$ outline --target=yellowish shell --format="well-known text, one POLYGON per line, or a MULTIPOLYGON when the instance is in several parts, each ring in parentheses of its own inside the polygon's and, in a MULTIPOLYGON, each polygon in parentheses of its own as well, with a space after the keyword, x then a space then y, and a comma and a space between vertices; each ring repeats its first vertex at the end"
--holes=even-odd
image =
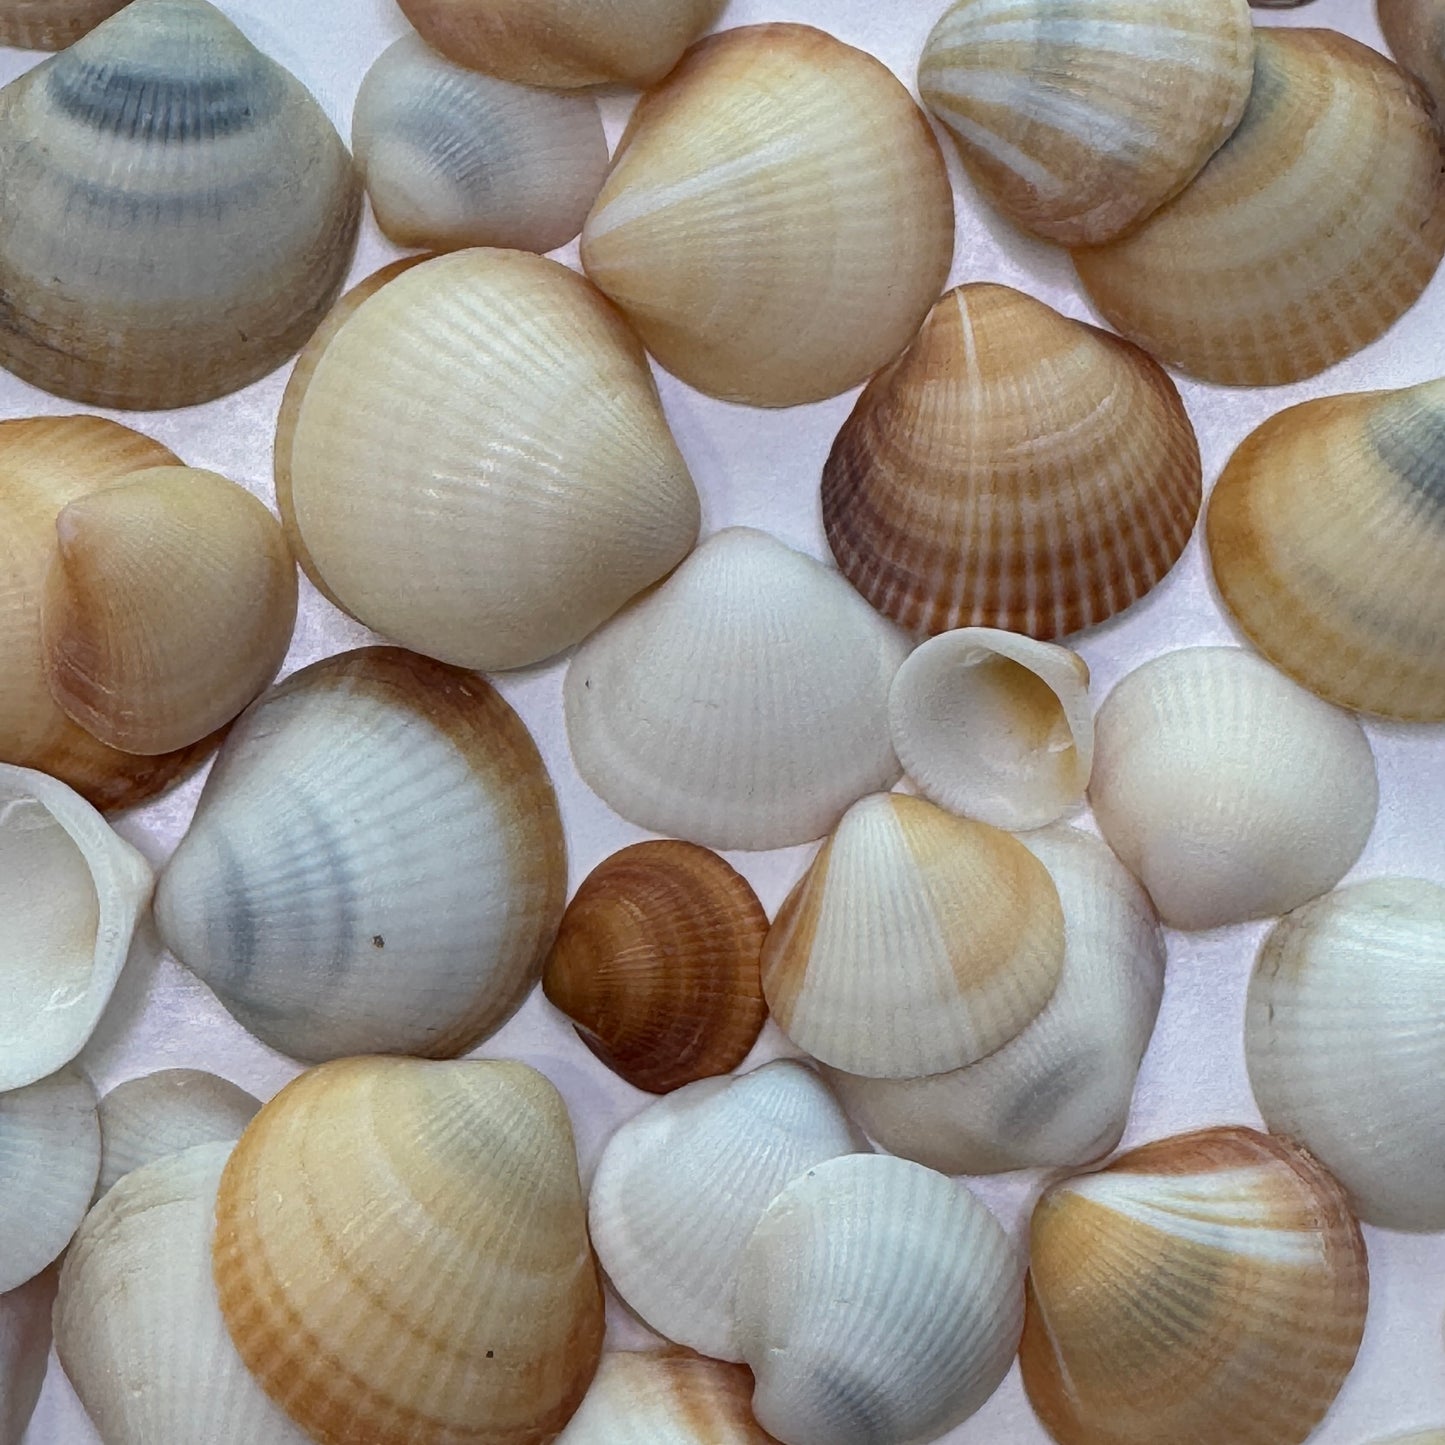
POLYGON ((1377 0, 1376 6, 1380 25, 1390 49, 1398 63, 1421 81, 1438 105, 1445 96, 1445 9, 1440 0, 1377 0))
POLYGON ((84 34, 124 6, 128 0, 0 0, 0 45, 37 50, 59 50, 76 42, 84 34))

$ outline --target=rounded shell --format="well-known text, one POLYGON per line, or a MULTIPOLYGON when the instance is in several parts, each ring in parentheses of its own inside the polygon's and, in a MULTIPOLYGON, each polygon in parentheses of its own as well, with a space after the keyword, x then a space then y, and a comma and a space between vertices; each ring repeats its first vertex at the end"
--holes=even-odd
POLYGON ((1439 0, 1376 0, 1376 13, 1386 41, 1397 62, 1408 72, 1417 77, 1438 105, 1445 96, 1445 30, 1441 30, 1445 15, 1439 0))

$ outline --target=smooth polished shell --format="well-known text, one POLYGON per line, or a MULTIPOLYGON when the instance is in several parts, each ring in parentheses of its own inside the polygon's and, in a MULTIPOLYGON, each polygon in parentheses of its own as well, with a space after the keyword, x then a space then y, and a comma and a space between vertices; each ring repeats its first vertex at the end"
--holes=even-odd
POLYGON ((87 32, 122 8, 128 0, 0 0, 0 45, 37 50, 58 50, 75 43, 87 32))
POLYGON ((953 249, 953 204, 946 168, 926 119, 896 77, 874 58, 810 26, 769 24, 725 31, 696 45, 664 83, 641 100, 614 157, 612 169, 582 232, 581 259, 590 278, 618 305, 662 366, 701 391, 729 400, 776 407, 823 400, 861 382, 906 346, 946 282, 953 249))
POLYGON ((1108 323, 1164 361, 1205 380, 1239 386, 1278 385, 1312 376, 1378 338, 1420 297, 1445 251, 1445 169, 1428 102, 1411 80, 1374 50, 1333 31, 1277 28, 1258 31, 1253 93, 1239 128, 1186 190, 1125 239, 1073 253, 1083 288, 1108 323))
POLYGON ((1048 639, 1100 622, 1131 605, 1157 584, 1177 561, 1192 531, 1203 493, 1198 442, 1176 387, 1152 358, 1120 338, 1069 318, 1009 287, 972 283, 949 292, 933 309, 909 351, 869 382, 835 441, 822 474, 822 512, 827 539, 842 571, 873 606, 912 630, 935 633, 984 625, 1048 639))
POLYGON ((1419 79, 1438 106, 1445 93, 1445 9, 1438 0, 1376 0, 1377 16, 1386 41, 1393 55, 1402 68, 1419 79))
MULTIPOLYGON (((51 1315, 59 1273, 51 1268, 19 1288, 0 1295, 0 1445, 21 1445, 28 1425, 39 1398, 47 1372, 51 1342, 51 1315)), ((745 1385, 744 1402, 751 1387, 745 1385)))

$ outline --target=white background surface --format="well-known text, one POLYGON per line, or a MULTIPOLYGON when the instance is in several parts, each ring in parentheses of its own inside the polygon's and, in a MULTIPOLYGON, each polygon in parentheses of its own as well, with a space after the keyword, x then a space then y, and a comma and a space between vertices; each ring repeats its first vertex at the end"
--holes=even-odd
MULTIPOLYGON (((1157 1033, 1144 1066, 1126 1144, 1223 1121, 1258 1125, 1242 1059, 1244 987, 1264 924, 1189 936, 1171 933, 1167 991, 1157 1033)), ((665 408, 704 497, 704 533, 737 523, 762 527, 827 560, 817 501, 821 465, 855 395, 780 413, 756 412, 709 400, 662 375, 665 408)), ((1445 1299, 1445 1237, 1412 1237, 1367 1229, 1372 1273, 1371 1315, 1358 1365, 1318 1436, 1319 1445, 1358 1445, 1409 1428, 1445 1424, 1445 1368, 1441 1331, 1445 1299)), ((102 1093, 132 1075, 167 1066, 198 1066, 225 1074, 265 1098, 298 1070, 244 1033, 203 986, 167 958, 132 967, 100 1032, 82 1059, 102 1093)), ((1307 397, 1416 382, 1445 374, 1445 276, 1438 276, 1422 302, 1381 341, 1310 382, 1266 392, 1238 392, 1185 381, 1180 385, 1201 439, 1207 485, 1245 434, 1275 411, 1307 397)), ((390 0, 219 0, 255 41, 309 84, 346 136, 353 98, 367 66, 406 26, 390 0)), ((1368 724, 1380 771, 1382 802, 1377 830, 1351 878, 1402 871, 1445 883, 1443 729, 1368 724)), ((545 1071, 566 1095, 576 1126, 585 1181, 610 1130, 647 1102, 588 1054, 539 993, 479 1053, 523 1059, 545 1071)), ((1096 702, 1131 667, 1179 645, 1235 640, 1210 591, 1197 537, 1171 577, 1128 615, 1077 639, 1093 671, 1096 702)), ((288 368, 234 396, 180 413, 112 414, 173 447, 187 463, 222 471, 272 501, 270 454, 274 421, 288 368)), ((615 816, 578 780, 568 756, 560 708, 565 658, 497 681, 532 730, 553 773, 568 833, 573 888, 606 854, 645 835, 615 816)), ((991 280, 1012 284, 1075 316, 1092 319, 1065 254, 1024 237, 990 214, 974 196, 947 145, 960 212, 953 282, 991 280)), ((812 22, 877 55, 912 87, 917 57, 944 0, 731 0, 723 25, 782 19, 812 22)), ((1016 1370, 987 1407, 946 1439, 953 1445, 1030 1445, 1047 1440, 1026 1404, 1016 1370)), ((285 670, 369 640, 369 634, 326 604, 304 581, 300 623, 285 670)), ((54 1363, 26 1445, 91 1445, 98 1438, 54 1363)), ((121 822, 121 830, 159 863, 182 833, 199 787, 197 779, 121 822)), ((1370 0, 1319 0, 1300 11, 1257 12, 1261 23, 1326 25, 1381 45, 1370 0)), ((812 856, 812 848, 731 857, 753 882, 771 913, 812 856)), ((1010 1227, 1021 1229, 1040 1181, 1023 1174, 976 1185, 1010 1227)), ((0 416, 77 411, 0 373, 0 416)), ((368 214, 352 278, 364 276, 398 252, 382 240, 368 214)), ((621 93, 603 101, 614 142, 632 101, 621 93)), ((644 1344, 646 1333, 614 1312, 613 1343, 644 1344)), ((0 50, 0 82, 38 58, 0 50)), ((750 1064, 787 1050, 770 1025, 750 1064)))

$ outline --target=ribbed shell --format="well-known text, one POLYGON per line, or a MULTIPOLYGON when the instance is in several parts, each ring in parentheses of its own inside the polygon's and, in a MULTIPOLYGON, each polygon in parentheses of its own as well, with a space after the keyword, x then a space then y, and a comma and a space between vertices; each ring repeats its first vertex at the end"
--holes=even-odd
POLYGON ((1201 463, 1194 431, 1174 384, 1150 357, 1125 341, 1067 317, 1009 287, 975 283, 954 289, 935 306, 909 351, 869 382, 835 441, 822 475, 822 512, 828 541, 843 573, 876 608, 910 628, 933 633, 983 625, 1050 639, 1101 621, 1126 608, 1156 585, 1176 562, 1191 534, 1201 501, 1201 463))
POLYGON ((91 29, 123 7, 128 0, 0 0, 0 45, 37 50, 58 50, 73 44, 91 29))
POLYGON ((1251 102, 1238 129, 1185 191, 1124 240, 1075 252, 1076 269, 1090 298, 1110 324, 1167 363, 1206 380, 1244 386, 1281 384, 1310 377, 1379 337, 1418 299, 1445 252, 1445 169, 1427 101, 1410 79, 1369 47, 1330 30, 1260 29, 1251 102))
POLYGON ((1445 10, 1439 0, 1376 0, 1377 15, 1387 43, 1396 60, 1405 70, 1418 78, 1438 105, 1445 96, 1445 10))
MULTIPOLYGON (((19 1288, 0 1295, 0 1445, 21 1445, 30 1419, 38 1401, 47 1372, 51 1342, 51 1316, 59 1271, 47 1270, 19 1288)), ((751 1388, 749 1381, 743 1399, 751 1388)))

